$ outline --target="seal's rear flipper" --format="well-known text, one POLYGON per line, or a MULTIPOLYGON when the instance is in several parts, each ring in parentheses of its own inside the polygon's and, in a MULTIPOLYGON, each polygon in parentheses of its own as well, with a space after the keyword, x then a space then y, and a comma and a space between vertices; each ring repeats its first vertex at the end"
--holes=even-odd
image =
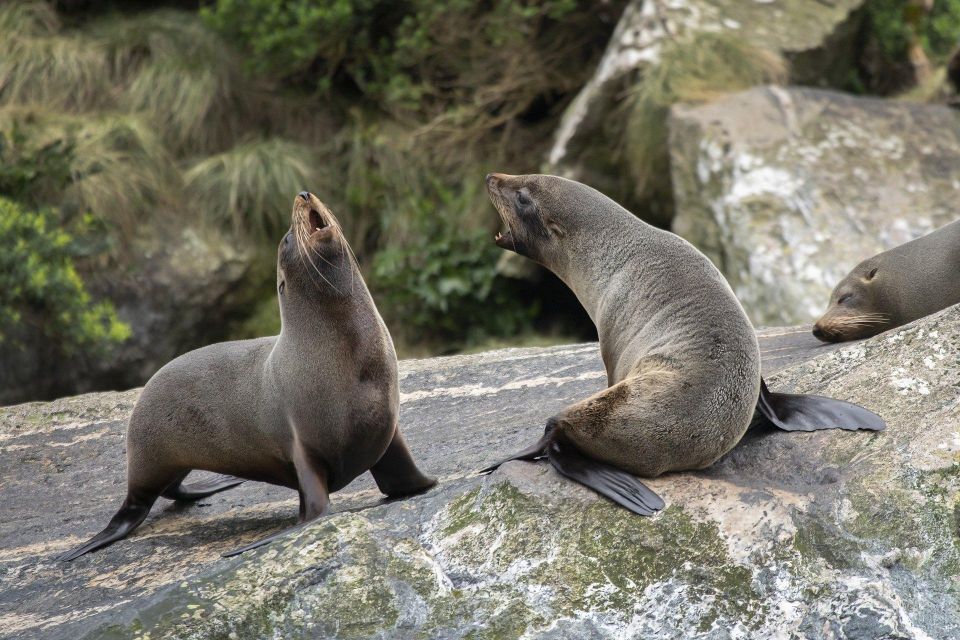
POLYGON ((516 460, 533 461, 547 456, 547 447, 553 437, 553 432, 555 428, 554 424, 551 419, 547 425, 543 436, 534 444, 478 472, 479 475, 487 474, 492 472, 507 462, 516 460))
POLYGON ((825 429, 868 430, 881 431, 887 426, 882 418, 867 409, 845 401, 813 395, 800 395, 769 392, 765 382, 761 378, 761 389, 757 407, 765 422, 785 431, 812 431, 825 429))
POLYGON ((190 501, 200 499, 231 488, 243 483, 246 480, 228 475, 220 475, 215 478, 186 485, 179 483, 174 487, 166 489, 161 495, 165 498, 180 501, 190 501))
POLYGON ((113 517, 106 528, 82 545, 67 552, 58 557, 59 561, 69 562, 85 554, 107 546, 125 537, 144 521, 149 512, 152 505, 152 501, 148 504, 130 504, 129 498, 113 517))
POLYGON ((559 473, 597 492, 638 515, 651 516, 665 506, 664 501, 633 475, 617 468, 587 457, 570 444, 554 441, 548 445, 547 454, 551 463, 559 473))

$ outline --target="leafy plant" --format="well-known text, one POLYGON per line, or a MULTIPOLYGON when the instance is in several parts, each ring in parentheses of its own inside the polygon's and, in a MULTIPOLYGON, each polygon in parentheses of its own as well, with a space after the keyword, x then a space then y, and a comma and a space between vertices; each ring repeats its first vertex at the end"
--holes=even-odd
POLYGON ((496 266, 501 250, 493 244, 489 232, 464 224, 463 215, 478 190, 471 182, 452 189, 433 181, 429 194, 412 197, 405 200, 404 229, 400 230, 404 240, 389 246, 376 254, 373 265, 372 281, 388 319, 402 320, 401 337, 418 337, 422 343, 425 334, 438 341, 470 344, 489 337, 516 335, 528 327, 537 308, 518 299, 497 276, 496 266))
POLYGON ((873 0, 866 5, 870 32, 877 42, 882 54, 891 61, 906 61, 909 45, 916 39, 935 64, 942 63, 960 41, 960 0, 936 0, 928 13, 923 11, 917 3, 900 0, 873 0))
POLYGON ((69 182, 70 174, 69 158, 73 155, 71 142, 61 139, 56 139, 39 146, 29 145, 26 134, 15 124, 6 132, 0 131, 0 193, 5 194, 16 200, 35 206, 43 204, 45 199, 62 189, 69 182))
MULTIPOLYGON (((64 353, 93 352, 124 340, 130 336, 130 328, 119 320, 112 305, 107 301, 93 302, 74 265, 74 261, 82 252, 73 235, 61 227, 61 222, 53 210, 26 211, 13 201, 0 197, 0 243, 5 249, 0 255, 0 346, 16 346, 22 335, 41 336, 59 346, 64 353)), ((76 225, 79 233, 88 233, 93 223, 88 219, 76 225)))

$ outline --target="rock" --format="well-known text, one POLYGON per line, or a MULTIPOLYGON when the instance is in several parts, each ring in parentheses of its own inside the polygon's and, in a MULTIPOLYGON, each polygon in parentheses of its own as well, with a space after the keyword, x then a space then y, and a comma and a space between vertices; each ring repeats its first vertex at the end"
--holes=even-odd
POLYGON ((623 163, 610 167, 612 151, 620 146, 622 126, 611 127, 607 124, 621 111, 624 98, 647 66, 657 63, 663 43, 701 31, 731 33, 760 48, 779 53, 788 60, 790 78, 794 83, 839 86, 848 81, 850 71, 855 67, 855 42, 861 19, 863 0, 832 0, 826 3, 804 0, 632 0, 627 6, 595 73, 565 111, 548 157, 550 171, 589 183, 606 192, 616 192, 615 184, 626 178, 617 174, 623 163))
POLYGON ((134 249, 138 256, 133 267, 124 271, 115 265, 93 271, 85 276, 92 296, 97 299, 109 299, 114 303, 119 317, 131 327, 132 337, 102 353, 70 358, 42 343, 29 343, 23 348, 0 352, 5 364, 0 370, 0 404, 100 389, 125 388, 143 384, 156 370, 181 353, 224 338, 225 327, 251 300, 247 283, 254 257, 254 251, 209 231, 199 232, 189 226, 167 240, 147 239, 134 249))
POLYGON ((807 323, 825 311, 831 289, 861 260, 927 233, 955 219, 960 198, 960 114, 946 107, 856 97, 822 90, 768 87, 751 89, 702 106, 674 106, 670 119, 670 153, 676 212, 673 229, 707 254, 722 271, 756 324, 807 323))
POLYGON ((638 518, 553 473, 545 464, 510 463, 486 478, 473 472, 535 438, 546 418, 564 405, 605 385, 596 344, 503 351, 401 363, 401 424, 423 467, 442 476, 439 487, 422 496, 384 504, 367 476, 334 496, 335 514, 287 538, 239 558, 220 559, 217 553, 293 523, 297 505, 292 491, 250 483, 190 506, 161 505, 132 538, 65 566, 52 558, 104 524, 123 494, 123 427, 139 391, 91 395, 0 409, 0 487, 0 634, 10 638, 262 638, 266 637, 729 638, 733 637, 944 638, 960 635, 960 543, 956 534, 960 499, 960 404, 960 306, 861 343, 819 346, 805 327, 761 331, 765 372, 774 388, 831 395, 864 404, 886 416, 890 428, 881 434, 834 431, 811 433, 751 432, 736 449, 707 471, 667 475, 649 482, 667 501, 667 510, 653 518, 638 518))

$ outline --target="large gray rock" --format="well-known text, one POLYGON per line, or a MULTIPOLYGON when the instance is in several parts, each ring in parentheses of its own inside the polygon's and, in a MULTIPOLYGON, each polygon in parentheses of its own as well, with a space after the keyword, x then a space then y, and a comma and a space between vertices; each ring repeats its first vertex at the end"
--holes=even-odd
POLYGON ((772 325, 809 322, 825 310, 831 289, 860 260, 927 233, 960 216, 960 114, 945 107, 863 98, 822 90, 765 87, 753 89, 701 106, 674 106, 670 119, 670 153, 676 212, 672 229, 706 253, 724 273, 755 323, 772 325))
POLYGON ((548 165, 553 172, 593 184, 605 191, 616 190, 613 184, 625 178, 614 174, 623 166, 610 167, 613 152, 620 144, 622 126, 610 127, 609 123, 622 109, 623 98, 630 95, 629 88, 642 80, 643 69, 658 63, 663 43, 699 32, 726 32, 760 48, 781 54, 788 62, 790 78, 794 83, 838 86, 846 82, 855 64, 855 41, 861 19, 863 0, 833 0, 826 2, 811 0, 632 0, 628 5, 594 74, 565 112, 548 155, 548 165))
POLYGON ((835 431, 812 433, 752 432, 726 458, 703 472, 671 474, 649 482, 667 501, 667 510, 653 518, 638 518, 558 476, 544 464, 509 463, 487 478, 473 472, 537 437, 546 418, 566 404, 605 385, 596 345, 527 349, 401 363, 401 422, 421 466, 441 476, 439 487, 420 497, 384 504, 367 477, 334 496, 336 513, 290 537, 236 559, 219 559, 217 553, 293 523, 297 506, 293 492, 251 483, 185 508, 164 502, 132 538, 67 565, 54 562, 54 556, 102 526, 122 498, 123 430, 138 391, 99 394, 0 409, 0 635, 10 638, 457 638, 732 638, 736 637, 951 638, 960 634, 958 513, 960 509, 960 403, 960 306, 910 326, 842 349, 815 343, 805 328, 763 331, 764 370, 775 388, 827 394, 862 403, 886 416, 890 429, 879 434, 835 431))

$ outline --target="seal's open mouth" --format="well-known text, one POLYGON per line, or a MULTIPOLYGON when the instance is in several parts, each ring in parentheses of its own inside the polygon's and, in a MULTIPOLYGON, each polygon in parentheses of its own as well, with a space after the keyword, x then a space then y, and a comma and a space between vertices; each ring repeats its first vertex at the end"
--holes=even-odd
POLYGON ((308 218, 309 222, 309 231, 311 235, 316 232, 327 228, 331 225, 329 223, 320 212, 313 208, 311 208, 308 218))
POLYGON ((502 231, 497 233, 494 239, 496 245, 502 248, 508 249, 512 249, 514 245, 513 237, 511 233, 508 229, 507 231, 502 231))

